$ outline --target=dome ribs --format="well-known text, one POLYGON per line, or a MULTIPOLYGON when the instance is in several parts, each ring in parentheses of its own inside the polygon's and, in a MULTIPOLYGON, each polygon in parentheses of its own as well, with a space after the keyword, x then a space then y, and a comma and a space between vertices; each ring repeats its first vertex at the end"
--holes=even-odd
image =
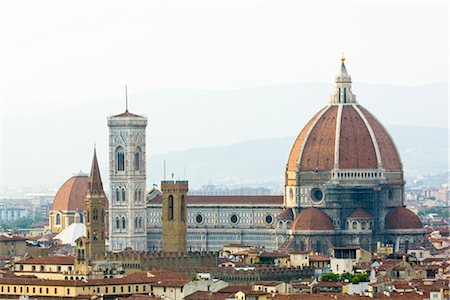
POLYGON ((345 106, 343 108, 341 121, 340 140, 339 163, 339 169, 377 169, 377 161, 375 149, 368 130, 358 112, 351 106, 345 106))
POLYGON ((303 171, 328 170, 332 169, 334 164, 334 153, 336 129, 336 120, 338 108, 337 106, 332 106, 318 119, 311 131, 305 143, 300 163, 300 169, 303 171))
POLYGON ((365 108, 358 106, 361 111, 369 123, 376 137, 380 153, 381 158, 382 166, 386 171, 402 171, 402 167, 400 157, 398 153, 397 149, 392 139, 387 131, 375 117, 369 112, 365 108))
POLYGON ((287 170, 290 171, 296 171, 296 168, 299 157, 306 139, 312 127, 316 122, 319 117, 322 113, 322 112, 328 108, 328 106, 323 108, 318 112, 314 115, 314 116, 306 125, 301 131, 296 140, 291 150, 288 161, 287 170))

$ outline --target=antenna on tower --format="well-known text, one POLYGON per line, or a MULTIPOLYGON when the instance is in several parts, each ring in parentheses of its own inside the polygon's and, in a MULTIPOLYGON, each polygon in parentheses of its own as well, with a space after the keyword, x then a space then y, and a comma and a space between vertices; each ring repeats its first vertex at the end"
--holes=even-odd
POLYGON ((164 160, 163 163, 163 173, 164 175, 163 176, 165 182, 166 180, 166 160, 164 160))
POLYGON ((126 112, 128 112, 128 98, 127 89, 127 85, 125 85, 125 93, 126 107, 126 112))

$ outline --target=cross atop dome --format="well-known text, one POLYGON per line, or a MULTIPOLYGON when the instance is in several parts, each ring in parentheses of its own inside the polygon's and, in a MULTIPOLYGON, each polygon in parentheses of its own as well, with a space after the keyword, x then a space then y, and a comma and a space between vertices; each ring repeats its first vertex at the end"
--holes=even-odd
POLYGON ((348 73, 344 62, 345 62, 346 58, 342 54, 341 61, 341 65, 340 72, 336 75, 335 80, 335 90, 333 94, 330 99, 330 104, 356 104, 356 96, 352 93, 351 88, 351 84, 352 82, 351 77, 348 73))

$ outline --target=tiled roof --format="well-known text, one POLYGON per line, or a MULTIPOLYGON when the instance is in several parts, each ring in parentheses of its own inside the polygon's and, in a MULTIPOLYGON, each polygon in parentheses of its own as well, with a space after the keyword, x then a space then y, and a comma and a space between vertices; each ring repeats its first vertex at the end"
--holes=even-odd
POLYGON ((377 151, 379 151, 382 167, 388 171, 401 171, 402 167, 399 155, 395 145, 387 131, 376 118, 360 105, 342 105, 342 115, 338 114, 339 106, 327 106, 317 113, 305 126, 295 141, 290 153, 287 166, 287 171, 297 171, 297 165, 301 171, 330 170, 334 167, 336 146, 338 145, 339 163, 339 169, 377 169, 378 165, 377 151), (340 131, 336 132, 338 127, 340 131))
POLYGON ((12 241, 26 241, 27 239, 22 237, 16 236, 8 236, 0 234, 0 240, 1 242, 12 241))
POLYGON ((54 199, 52 207, 52 211, 76 211, 74 210, 85 211, 85 202, 86 194, 88 187, 88 176, 81 175, 77 175, 72 177, 65 182, 58 191, 54 199))
POLYGON ((325 230, 334 230, 333 224, 330 218, 326 213, 319 209, 314 207, 312 207, 301 211, 294 221, 291 226, 291 230, 296 231, 307 231, 314 230, 312 231, 325 230))
MULTIPOLYGON (((188 195, 187 200, 187 205, 225 205, 249 205, 253 206, 262 205, 268 205, 281 206, 283 203, 283 196, 200 196, 188 195)), ((160 196, 155 198, 148 203, 152 204, 162 204, 162 197, 160 196)))
POLYGON ((326 261, 330 261, 330 258, 328 256, 320 255, 310 255, 309 259, 311 263, 312 262, 317 262, 326 261))
POLYGON ((373 218, 373 216, 365 210, 362 208, 357 208, 356 210, 351 213, 348 217, 349 218, 365 218, 370 219, 368 218, 373 218))
POLYGON ((75 257, 73 256, 43 256, 41 257, 33 257, 23 260, 16 262, 16 264, 33 264, 38 265, 36 264, 45 265, 73 265, 75 261, 75 257))
POLYGON ((71 280, 57 280, 27 279, 18 277, 14 278, 0 278, 0 284, 20 284, 37 285, 78 286, 94 286, 120 284, 150 284, 154 286, 181 287, 190 281, 183 275, 174 272, 166 271, 152 271, 150 272, 139 272, 133 273, 125 277, 121 278, 96 279, 87 281, 71 280))
POLYGON ((385 219, 385 229, 419 229, 424 228, 418 216, 411 211, 404 207, 399 207, 391 210, 387 215, 385 219))
POLYGON ((142 116, 131 113, 127 110, 125 112, 117 115, 112 116, 114 117, 125 118, 145 118, 142 116))
POLYGON ((290 220, 290 221, 294 220, 294 214, 292 208, 286 208, 288 209, 284 209, 277 217, 278 220, 290 220))

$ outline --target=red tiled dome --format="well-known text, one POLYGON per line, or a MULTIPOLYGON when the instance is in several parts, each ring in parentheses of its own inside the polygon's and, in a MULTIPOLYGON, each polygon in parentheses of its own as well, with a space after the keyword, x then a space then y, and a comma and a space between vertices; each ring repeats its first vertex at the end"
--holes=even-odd
POLYGON ((402 167, 400 158, 395 145, 387 131, 376 118, 360 105, 355 104, 328 105, 320 111, 310 120, 297 137, 289 156, 287 167, 287 171, 297 171, 297 165, 299 171, 331 170, 336 165, 341 169, 376 169, 380 166, 387 171, 401 171, 402 167))
POLYGON ((369 219, 373 218, 373 216, 365 210, 362 208, 357 208, 356 210, 351 213, 348 217, 349 218, 367 219, 369 219))
POLYGON ((424 228, 420 220, 417 215, 408 209, 404 207, 393 208, 386 216, 385 221, 385 229, 419 229, 424 228))
POLYGON ((300 230, 306 231, 317 230, 335 230, 331 220, 329 216, 321 210, 317 208, 311 207, 313 208, 308 208, 302 211, 296 218, 292 224, 291 230, 301 231, 300 230))
POLYGON ((288 209, 284 209, 277 217, 278 220, 288 220, 292 221, 294 218, 294 214, 292 210, 292 208, 286 208, 288 209))
POLYGON ((84 211, 85 209, 85 201, 88 185, 89 177, 85 175, 78 175, 72 177, 65 182, 58 191, 54 199, 52 207, 52 211, 58 211, 56 210, 65 211, 73 210, 84 211))

